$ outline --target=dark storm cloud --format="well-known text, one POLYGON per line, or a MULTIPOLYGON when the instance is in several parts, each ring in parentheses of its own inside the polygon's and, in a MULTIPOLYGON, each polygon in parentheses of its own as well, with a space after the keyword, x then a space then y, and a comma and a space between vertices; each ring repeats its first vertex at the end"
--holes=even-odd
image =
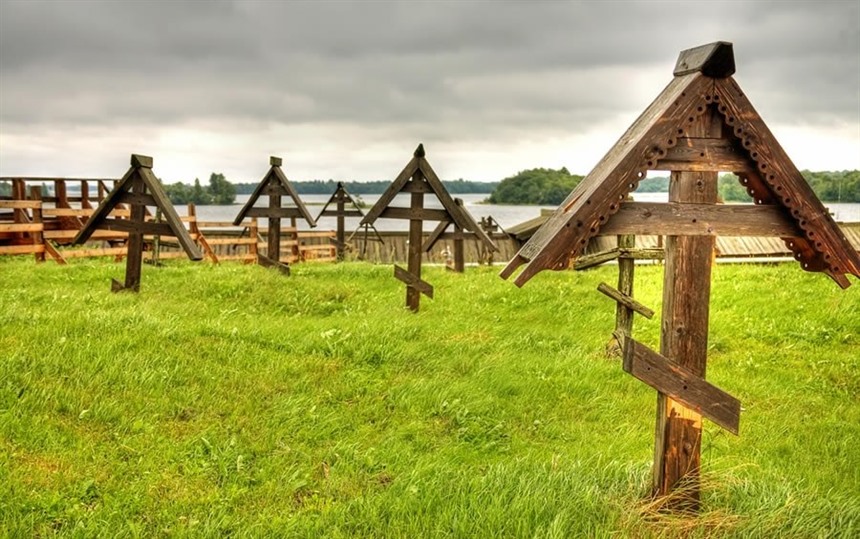
POLYGON ((192 125, 200 129, 260 130, 267 126, 348 125, 395 134, 420 132, 426 140, 512 139, 558 133, 575 133, 622 116, 627 124, 670 81, 672 63, 681 49, 720 39, 734 41, 740 82, 768 122, 826 125, 837 123, 860 124, 860 9, 857 2, 308 2, 170 2, 36 2, 0 1, 0 131, 5 134, 51 128, 192 125))

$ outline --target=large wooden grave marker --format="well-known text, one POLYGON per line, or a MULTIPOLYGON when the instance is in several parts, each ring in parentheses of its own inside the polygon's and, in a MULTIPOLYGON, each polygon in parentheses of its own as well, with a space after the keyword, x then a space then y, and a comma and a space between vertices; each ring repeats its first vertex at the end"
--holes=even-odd
MULTIPOLYGON (((715 236, 780 236, 805 270, 825 273, 844 288, 850 286, 849 274, 860 278, 860 257, 796 168, 735 81, 732 45, 721 41, 681 52, 672 81, 501 272, 507 279, 522 265, 526 266, 514 281, 519 287, 544 269, 562 270, 583 253, 590 237, 598 235, 653 234, 666 235, 662 325, 660 353, 651 351, 622 330, 617 333, 624 356, 623 369, 658 390, 658 410, 655 437, 654 491, 658 495, 680 494, 669 498, 669 507, 697 509, 702 415, 737 435, 740 407, 736 399, 705 382, 711 269, 715 236), (670 202, 661 204, 625 201, 649 170, 670 170, 670 202), (717 204, 717 172, 734 171, 753 199, 755 206, 717 204)), ((617 300, 629 308, 631 297, 623 293, 617 300)))
POLYGON ((174 236, 185 252, 191 260, 200 260, 204 257, 191 237, 152 171, 153 159, 147 156, 132 154, 130 169, 101 203, 74 239, 73 244, 84 244, 97 229, 128 232, 125 283, 112 280, 112 288, 114 292, 126 290, 139 291, 144 242, 144 235, 167 236, 174 236), (109 218, 110 214, 118 204, 126 204, 131 207, 129 219, 109 218), (165 221, 156 223, 146 220, 147 206, 154 206, 165 221))
MULTIPOLYGON (((346 245, 347 241, 345 235, 345 217, 364 217, 364 213, 358 204, 348 192, 342 182, 338 182, 336 189, 330 198, 325 204, 317 217, 317 221, 324 216, 331 216, 336 217, 336 236, 335 240, 337 261, 340 262, 344 260, 346 245), (333 203, 335 204, 335 209, 329 211, 328 207, 333 203), (347 204, 353 206, 347 210, 347 204)), ((379 237, 378 232, 373 228, 377 238, 379 237)))
POLYGON ((426 159, 423 145, 419 144, 410 161, 361 221, 360 227, 371 225, 379 218, 409 219, 408 271, 395 266, 394 276, 407 285, 406 305, 414 312, 418 312, 421 293, 433 298, 433 287, 421 279, 421 267, 422 253, 428 251, 441 239, 453 239, 455 247, 455 259, 458 244, 462 261, 462 239, 476 237, 490 249, 497 250, 496 246, 463 206, 462 202, 452 198, 426 159), (409 193, 410 199, 410 208, 390 206, 399 193, 409 193), (441 204, 443 209, 424 208, 424 194, 434 194, 441 204), (423 240, 423 220, 439 221, 439 225, 435 228, 426 241, 423 240), (451 226, 455 227, 453 232, 445 232, 451 226))
POLYGON ((292 185, 281 169, 282 161, 280 157, 271 156, 269 170, 234 220, 234 225, 238 226, 247 217, 264 217, 268 219, 267 243, 268 247, 266 256, 258 253, 257 258, 259 265, 278 268, 284 274, 289 275, 289 265, 281 261, 280 246, 281 218, 290 218, 294 227, 296 218, 301 217, 312 227, 316 226, 315 220, 311 216, 292 185), (268 196, 269 202, 267 207, 254 207, 260 196, 264 194, 268 196), (291 198, 295 206, 282 206, 282 199, 283 195, 291 198))

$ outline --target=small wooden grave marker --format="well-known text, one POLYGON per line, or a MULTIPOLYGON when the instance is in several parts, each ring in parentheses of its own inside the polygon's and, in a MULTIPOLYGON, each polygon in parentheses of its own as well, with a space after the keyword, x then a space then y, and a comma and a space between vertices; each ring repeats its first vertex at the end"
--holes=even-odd
POLYGON ((112 290, 116 292, 126 290, 137 292, 140 286, 144 241, 144 235, 167 236, 174 236, 189 258, 196 261, 200 260, 204 257, 188 232, 152 170, 153 160, 147 156, 132 154, 130 169, 101 203, 74 239, 73 244, 84 244, 97 229, 128 232, 125 281, 124 285, 112 279, 112 290), (110 214, 118 204, 126 204, 131 206, 130 219, 109 218, 110 214), (165 222, 146 221, 147 206, 154 206, 165 222))
POLYGON ((238 226, 247 217, 264 217, 268 219, 267 243, 268 247, 266 256, 258 253, 257 258, 258 264, 267 267, 275 267, 287 276, 290 272, 289 265, 281 261, 280 244, 280 223, 282 218, 290 218, 294 227, 296 218, 301 217, 312 227, 316 227, 316 222, 311 216, 292 185, 281 169, 282 161, 280 157, 271 156, 269 170, 234 220, 234 225, 238 226), (254 207, 260 196, 266 194, 270 202, 267 207, 254 207), (291 198, 295 206, 282 206, 282 199, 283 195, 291 198))
MULTIPOLYGON (((733 397, 705 382, 711 268, 716 236, 780 236, 805 270, 825 273, 845 289, 852 284, 846 275, 860 276, 860 257, 765 124, 731 75, 735 69, 731 43, 718 42, 681 52, 672 81, 500 273, 506 279, 525 264, 514 283, 521 286, 543 269, 562 270, 582 255, 590 238, 597 235, 666 234, 661 342, 659 354, 634 341, 624 328, 615 332, 624 350, 624 370, 658 390, 658 410, 655 437, 654 494, 668 497, 669 508, 698 509, 702 415, 737 435, 740 405, 733 397), (626 202, 648 170, 670 170, 669 204, 626 202), (754 206, 717 204, 717 174, 721 171, 734 171, 755 202, 754 206)), ((627 308, 633 308, 631 293, 622 290, 614 299, 627 308)))
MULTIPOLYGON (((337 221, 336 226, 336 237, 334 241, 336 248, 336 257, 338 262, 343 261, 347 242, 345 238, 345 217, 364 217, 364 213, 358 204, 348 192, 342 182, 338 182, 336 189, 330 198, 325 204, 317 217, 317 221, 324 216, 331 216, 336 217, 337 221), (335 209, 329 211, 328 206, 335 202, 335 209), (351 205, 352 209, 347 209, 347 204, 351 205)), ((373 228, 377 238, 379 238, 378 232, 373 228)))
MULTIPOLYGON (((406 304, 414 312, 418 312, 421 293, 433 298, 433 287, 421 279, 421 267, 422 253, 429 251, 439 239, 453 239, 455 246, 455 259, 458 244, 462 261, 462 240, 468 237, 476 237, 490 249, 497 250, 496 246, 465 209, 461 200, 452 198, 426 159, 423 145, 419 144, 410 161, 361 221, 360 227, 371 225, 379 218, 408 219, 410 223, 409 228, 408 271, 395 266, 395 277, 407 284, 406 304), (390 206, 399 193, 409 193, 410 199, 410 208, 390 206), (443 209, 424 208, 424 194, 434 194, 441 204, 443 209), (427 240, 423 241, 423 220, 440 221, 427 240), (445 232, 453 224, 454 232, 445 232)), ((461 262, 460 271, 464 268, 461 262)))

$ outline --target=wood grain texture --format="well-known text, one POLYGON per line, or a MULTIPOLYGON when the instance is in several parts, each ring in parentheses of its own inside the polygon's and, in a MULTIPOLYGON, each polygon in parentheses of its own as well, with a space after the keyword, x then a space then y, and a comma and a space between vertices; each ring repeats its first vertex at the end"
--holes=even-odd
POLYGON ((707 382, 687 369, 651 350, 644 345, 632 339, 624 339, 624 356, 623 367, 625 371, 662 393, 714 422, 735 435, 739 434, 739 423, 741 407, 740 401, 731 395, 707 382))
MULTIPOLYGON (((622 307, 630 311, 630 319, 633 311, 649 319, 653 317, 655 313, 653 310, 633 299, 631 295, 632 291, 632 287, 624 287, 629 289, 630 293, 620 291, 611 287, 607 284, 602 282, 598 285, 597 290, 614 300, 622 307)), ((627 324, 628 317, 626 315, 622 320, 616 319, 616 331, 620 329, 623 330, 625 335, 631 335, 632 324, 627 324)))
POLYGON ((617 213, 601 228, 598 235, 687 235, 726 236, 766 236, 789 237, 798 236, 803 233, 780 205, 765 206, 730 204, 663 203, 647 202, 624 202, 617 213))
POLYGON ((434 293, 433 286, 417 277, 400 267, 396 265, 394 267, 394 277, 406 284, 408 288, 413 289, 417 292, 423 294, 432 299, 434 293))

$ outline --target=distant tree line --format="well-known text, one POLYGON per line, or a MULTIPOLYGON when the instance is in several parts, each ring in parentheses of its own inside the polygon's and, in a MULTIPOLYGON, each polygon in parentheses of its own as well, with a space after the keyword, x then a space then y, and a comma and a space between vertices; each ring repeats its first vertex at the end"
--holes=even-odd
POLYGON ((173 204, 185 204, 192 203, 198 205, 228 205, 234 203, 237 193, 237 186, 227 181, 224 175, 219 173, 211 173, 208 186, 203 186, 197 177, 192 186, 180 182, 164 185, 165 192, 173 204))
MULTIPOLYGON (((449 193, 453 194, 474 193, 491 193, 500 182, 481 182, 459 179, 451 181, 442 181, 449 193)), ((298 194, 332 194, 336 188, 338 182, 330 178, 329 180, 291 181, 298 194)), ((348 192, 355 195, 372 194, 381 194, 392 184, 390 180, 364 182, 348 181, 343 182, 348 192)), ((237 194, 251 194, 259 183, 236 183, 237 194)))
POLYGON ((490 204, 524 204, 559 205, 584 177, 571 174, 564 166, 561 169, 537 168, 520 171, 516 175, 503 179, 487 200, 490 204))

